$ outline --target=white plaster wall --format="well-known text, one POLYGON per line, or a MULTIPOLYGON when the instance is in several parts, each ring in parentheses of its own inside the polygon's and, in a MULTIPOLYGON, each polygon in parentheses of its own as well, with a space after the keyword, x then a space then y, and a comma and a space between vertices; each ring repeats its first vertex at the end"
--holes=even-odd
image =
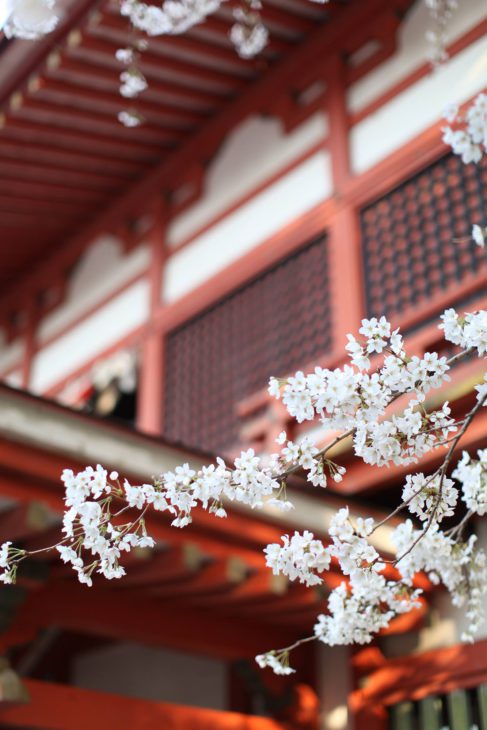
POLYGON ((163 299, 167 302, 172 302, 183 296, 239 258, 325 199, 331 194, 332 187, 329 154, 323 151, 314 155, 227 217, 171 257, 166 267, 163 289, 163 299))
POLYGON ((147 281, 143 280, 132 285, 64 335, 39 351, 34 360, 31 378, 31 390, 36 393, 42 393, 86 363, 110 346, 129 334, 146 321, 149 313, 149 286, 147 281))
POLYGON ((144 245, 139 246, 124 256, 121 242, 112 236, 105 235, 94 241, 81 258, 72 274, 64 302, 41 321, 39 329, 39 340, 44 342, 75 320, 135 276, 144 272, 149 267, 149 247, 144 245))
POLYGON ((4 372, 19 364, 23 356, 24 350, 24 342, 19 338, 7 344, 4 332, 0 332, 0 373, 4 372))
POLYGON ((150 700, 155 700, 200 707, 223 710, 227 709, 226 667, 223 662, 173 651, 127 643, 121 643, 90 652, 78 657, 74 662, 72 682, 75 686, 150 700))
MULTIPOLYGON (((416 69, 424 64, 427 59, 430 48, 425 36, 427 29, 431 27, 431 21, 424 0, 418 0, 407 15, 400 28, 398 40, 398 50, 394 55, 349 88, 348 93, 348 107, 351 112, 357 112, 373 101, 407 76, 416 69)), ((476 26, 487 17, 487 2, 483 0, 463 0, 449 23, 448 30, 449 42, 454 41, 476 26)))
POLYGON ((327 119, 323 113, 316 113, 289 134, 285 133, 281 121, 274 117, 253 116, 245 120, 227 136, 223 145, 216 158, 207 171, 204 192, 202 198, 172 221, 168 231, 168 241, 170 245, 176 245, 190 236, 237 200, 271 177, 326 137, 327 133, 327 119))
POLYGON ((10 374, 3 378, 3 382, 5 382, 9 386, 16 388, 22 387, 22 372, 19 370, 14 370, 10 374))
POLYGON ((356 173, 363 172, 418 135, 441 118, 442 111, 451 103, 462 103, 475 94, 485 88, 487 77, 487 36, 485 36, 451 59, 444 67, 422 79, 353 127, 350 138, 352 167, 356 173))

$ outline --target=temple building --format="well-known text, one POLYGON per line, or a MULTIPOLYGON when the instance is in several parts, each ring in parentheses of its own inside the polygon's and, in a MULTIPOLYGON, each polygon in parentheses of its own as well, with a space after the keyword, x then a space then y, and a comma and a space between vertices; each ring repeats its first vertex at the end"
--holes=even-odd
MULTIPOLYGON (((432 72, 426 33, 432 21, 424 0, 266 0, 261 14, 270 32, 268 45, 254 60, 239 58, 229 43, 227 5, 183 35, 152 38, 139 63, 150 87, 133 102, 145 123, 129 129, 118 122, 120 64, 113 54, 127 42, 128 26, 113 0, 66 0, 60 25, 38 42, 0 37, 0 536, 32 551, 58 542, 63 510, 62 470, 101 464, 140 484, 184 461, 198 468, 220 455, 231 459, 244 447, 270 453, 281 430, 299 439, 311 426, 293 424, 283 405, 267 395, 268 377, 344 364, 347 333, 357 333, 362 318, 384 315, 404 333, 409 353, 446 349, 437 317, 448 305, 467 312, 487 308, 487 255, 470 238, 471 223, 487 224, 487 164, 463 164, 442 141, 443 111, 450 103, 466 104, 485 88, 487 76, 487 4, 480 0, 461 0, 448 26, 449 62, 432 72)), ((17 585, 0 587, 0 728, 34 730, 449 730, 487 730, 487 624, 475 644, 461 645, 463 614, 452 609, 444 590, 422 577, 422 607, 398 618, 368 646, 341 647, 307 643, 293 657, 296 674, 279 678, 255 665, 254 656, 309 635, 331 589, 343 580, 336 565, 329 568, 320 587, 308 588, 271 574, 261 549, 290 531, 309 529, 325 541, 332 514, 343 504, 359 515, 385 516, 397 503, 408 467, 377 470, 354 459, 348 441, 335 455, 347 468, 347 478, 321 491, 298 473, 290 481, 295 510, 230 508, 227 520, 201 512, 189 528, 175 529, 163 513, 147 516, 147 529, 158 545, 130 553, 124 579, 83 586, 56 555, 37 554, 23 564, 17 585)), ((478 357, 458 362, 446 387, 427 396, 431 405, 447 397, 456 415, 467 411, 485 371, 478 357)), ((468 451, 487 446, 487 413, 480 414, 461 442, 468 451)), ((381 555, 392 556, 389 524, 373 537, 381 555)), ((433 451, 420 464, 427 473, 441 457, 433 451)), ((310 430, 318 441, 326 436, 315 423, 310 430)), ((479 538, 487 543, 486 526, 478 525, 479 538)))

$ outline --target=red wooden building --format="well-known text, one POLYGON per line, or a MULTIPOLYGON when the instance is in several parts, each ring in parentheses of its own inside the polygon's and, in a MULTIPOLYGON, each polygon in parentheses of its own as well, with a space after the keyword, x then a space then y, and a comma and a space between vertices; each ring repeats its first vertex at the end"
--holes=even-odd
MULTIPOLYGON (((230 455, 244 445, 267 451, 282 428, 293 429, 281 407, 267 397, 267 377, 319 365, 341 364, 347 332, 356 332, 362 317, 384 314, 406 334, 409 351, 420 353, 442 342, 435 320, 447 305, 472 311, 486 306, 487 263, 482 251, 468 240, 471 223, 487 221, 487 166, 464 165, 441 143, 441 111, 450 102, 466 103, 486 86, 487 10, 484 3, 463 0, 451 21, 448 65, 433 75, 426 58, 429 16, 422 0, 335 0, 325 5, 302 0, 266 0, 262 15, 271 33, 267 48, 252 62, 237 57, 228 40, 228 6, 184 35, 152 39, 140 62, 150 87, 135 102, 146 123, 130 130, 118 123, 120 66, 113 53, 127 41, 127 26, 112 1, 70 0, 58 29, 40 42, 0 39, 0 513, 0 536, 34 549, 56 542, 62 508, 61 469, 100 462, 136 479, 146 479, 185 460, 199 465, 216 453, 230 455)), ((362 514, 385 514, 399 493, 405 469, 391 468, 385 474, 354 462, 346 446, 338 456, 348 467, 347 480, 324 493, 308 489, 298 475, 293 485, 296 509, 291 516, 235 510, 227 521, 201 514, 189 530, 174 530, 161 516, 148 521, 158 549, 133 555, 124 580, 86 589, 56 560, 30 560, 17 586, 0 588, 0 727, 72 730, 111 728, 314 730, 486 727, 487 659, 483 640, 468 648, 458 645, 461 620, 428 585, 423 609, 401 619, 367 649, 309 646, 296 655, 297 675, 280 681, 254 667, 253 655, 307 635, 340 576, 331 570, 321 591, 275 579, 265 567, 261 548, 288 530, 309 528, 324 538, 332 511, 345 502, 362 514)), ((460 412, 483 375, 481 363, 471 360, 457 366, 446 395, 460 412)), ((485 446, 486 413, 469 429, 462 448, 485 446)), ((387 555, 390 535, 385 527, 377 545, 387 555)))

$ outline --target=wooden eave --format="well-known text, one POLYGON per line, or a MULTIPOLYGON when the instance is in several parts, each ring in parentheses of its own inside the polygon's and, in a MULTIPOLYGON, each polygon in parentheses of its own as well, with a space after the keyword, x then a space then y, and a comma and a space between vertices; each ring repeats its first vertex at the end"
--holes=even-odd
MULTIPOLYGON (((149 201, 163 195, 172 211, 171 194, 212 158, 228 131, 249 113, 280 113, 279 102, 286 97, 292 106, 299 107, 299 93, 317 78, 326 79, 332 57, 340 56, 346 65, 350 55, 373 37, 383 43, 375 61, 392 51, 390 40, 411 0, 369 0, 360 3, 338 0, 324 6, 304 0, 268 0, 262 15, 270 30, 270 44, 258 58, 248 61, 238 58, 228 39, 230 8, 226 7, 182 36, 151 39, 140 65, 150 87, 132 104, 118 94, 120 66, 113 53, 129 41, 128 26, 111 0, 73 0, 58 30, 38 43, 4 39, 0 55, 5 80, 0 82, 0 225, 2 233, 2 262, 0 268, 0 285, 3 289, 28 270, 36 272, 49 253, 62 247, 71 252, 71 264, 78 254, 80 240, 85 241, 115 223, 130 230, 134 219, 145 212, 149 201), (117 112, 134 105, 147 119, 142 127, 126 129, 117 120, 117 112)), ((348 66, 348 83, 360 76, 361 67, 348 66)), ((374 58, 366 60, 362 71, 369 70, 374 58)))

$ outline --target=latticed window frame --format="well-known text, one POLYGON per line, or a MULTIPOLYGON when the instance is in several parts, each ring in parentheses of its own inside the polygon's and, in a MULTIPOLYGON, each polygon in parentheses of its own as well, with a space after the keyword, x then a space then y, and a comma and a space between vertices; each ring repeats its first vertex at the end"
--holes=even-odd
POLYGON ((333 341, 329 275, 329 252, 327 234, 323 232, 307 241, 267 269, 238 287, 166 335, 165 346, 165 436, 186 445, 226 453, 238 440, 240 426, 235 404, 266 387, 270 374, 283 376, 315 359, 321 359, 332 349, 333 341), (179 340, 179 348, 185 351, 185 369, 193 375, 182 382, 181 365, 174 353, 175 338, 179 340), (204 364, 207 358, 217 360, 217 369, 221 368, 221 379, 216 381, 205 370, 204 364), (225 336, 225 323, 210 324, 211 317, 218 320, 219 313, 228 305, 230 325, 225 336), (260 357, 256 374, 239 368, 242 360, 250 362, 260 357), (200 343, 196 348, 189 333, 192 327, 201 329, 200 343), (261 333, 255 338, 240 333, 249 323, 261 333), (246 317, 239 306, 246 296, 253 314, 246 317), (268 299, 258 289, 273 281, 268 299), (199 418, 199 432, 189 430, 199 418))
POLYGON ((393 319, 401 317, 448 293, 482 272, 487 272, 487 262, 483 253, 470 238, 471 223, 485 220, 487 216, 487 164, 464 166, 456 155, 448 154, 442 156, 383 195, 361 207, 359 214, 364 285, 365 316, 379 316, 383 314, 393 319))

